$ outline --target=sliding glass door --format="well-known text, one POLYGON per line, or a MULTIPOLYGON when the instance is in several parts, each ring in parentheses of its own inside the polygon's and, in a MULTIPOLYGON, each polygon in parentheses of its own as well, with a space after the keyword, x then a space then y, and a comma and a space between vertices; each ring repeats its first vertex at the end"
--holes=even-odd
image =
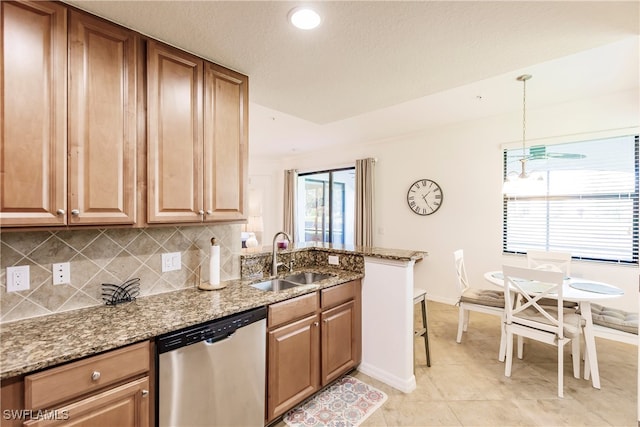
POLYGON ((301 174, 298 178, 298 234, 300 241, 309 242, 321 242, 345 244, 353 244, 354 212, 355 192, 354 194, 355 172, 354 168, 343 169, 301 174))

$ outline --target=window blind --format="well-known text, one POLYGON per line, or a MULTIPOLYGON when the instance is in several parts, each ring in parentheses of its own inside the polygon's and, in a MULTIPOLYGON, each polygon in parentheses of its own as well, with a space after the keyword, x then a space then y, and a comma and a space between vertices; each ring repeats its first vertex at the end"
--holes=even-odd
MULTIPOLYGON (((503 253, 525 253, 529 250, 538 250, 570 252, 574 258, 629 264, 638 264, 639 166, 638 135, 627 136, 544 146, 532 146, 525 150, 527 173, 537 181, 538 188, 535 192, 505 194, 503 200, 503 253)), ((504 179, 520 172, 522 149, 504 149, 504 179)))

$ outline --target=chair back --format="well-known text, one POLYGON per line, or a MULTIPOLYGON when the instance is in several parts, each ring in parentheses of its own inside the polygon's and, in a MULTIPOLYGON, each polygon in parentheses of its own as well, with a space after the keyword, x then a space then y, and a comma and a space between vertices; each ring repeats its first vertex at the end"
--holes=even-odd
POLYGON ((505 301, 515 297, 519 304, 513 308, 510 304, 505 304, 505 318, 507 324, 517 324, 555 334, 559 340, 564 337, 563 328, 563 280, 564 276, 563 272, 518 267, 503 265, 505 301), (542 298, 550 298, 557 299, 557 307, 538 304, 542 298))
POLYGON ((464 262, 463 250, 460 249, 453 252, 456 274, 459 294, 462 295, 462 293, 470 287, 469 281, 468 281, 465 267, 464 262))
POLYGON ((569 277, 571 273, 570 269, 571 265, 571 253, 565 252, 561 252, 539 251, 531 250, 527 252, 527 257, 528 267, 542 270, 559 271, 563 273, 567 277, 569 277))

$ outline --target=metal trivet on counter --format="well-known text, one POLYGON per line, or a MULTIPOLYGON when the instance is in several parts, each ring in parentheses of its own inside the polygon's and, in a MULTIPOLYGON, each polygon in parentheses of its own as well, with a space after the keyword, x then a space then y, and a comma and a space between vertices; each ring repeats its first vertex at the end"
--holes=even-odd
POLYGON ((133 278, 120 285, 105 283, 102 284, 102 297, 106 304, 107 305, 114 305, 135 300, 140 291, 140 278, 133 278))

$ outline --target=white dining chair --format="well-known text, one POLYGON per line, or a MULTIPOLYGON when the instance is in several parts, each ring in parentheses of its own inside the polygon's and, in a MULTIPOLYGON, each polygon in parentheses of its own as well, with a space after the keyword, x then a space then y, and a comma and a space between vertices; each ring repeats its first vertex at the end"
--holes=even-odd
POLYGON ((574 377, 580 378, 580 337, 582 325, 582 318, 574 309, 563 307, 563 289, 564 273, 560 271, 551 271, 509 266, 503 266, 504 288, 505 300, 514 297, 520 302, 514 307, 507 305, 505 311, 506 352, 505 371, 505 376, 510 377, 511 373, 513 356, 513 336, 517 335, 552 345, 557 346, 558 382, 558 396, 563 398, 563 358, 565 345, 571 342, 572 352, 574 377), (555 307, 543 305, 539 303, 542 298, 554 299, 556 303, 555 307))
MULTIPOLYGON (((563 273, 565 278, 571 276, 571 264, 572 256, 570 252, 548 251, 528 250, 526 255, 527 259, 528 268, 551 271, 559 271, 563 273)), ((539 301, 539 305, 547 305, 554 306, 557 302, 553 299, 546 299, 544 298, 539 301)), ((518 357, 522 358, 524 342, 520 337, 518 340, 518 357)), ((578 304, 571 301, 564 301, 564 307, 578 309, 578 304)))
MULTIPOLYGON (((503 291, 497 289, 493 290, 472 288, 467 277, 464 261, 464 254, 462 248, 453 252, 458 290, 459 321, 456 342, 461 344, 462 338, 462 334, 467 331, 468 327, 470 311, 474 311, 497 316, 502 320, 504 313, 505 300, 503 291)), ((505 348, 505 337, 504 328, 501 327, 501 335, 499 355, 499 360, 504 362, 505 348)))
POLYGON ((572 258, 571 253, 565 252, 544 251, 530 250, 527 253, 527 263, 529 268, 539 269, 553 271, 561 271, 568 278, 571 274, 571 260, 572 258))

